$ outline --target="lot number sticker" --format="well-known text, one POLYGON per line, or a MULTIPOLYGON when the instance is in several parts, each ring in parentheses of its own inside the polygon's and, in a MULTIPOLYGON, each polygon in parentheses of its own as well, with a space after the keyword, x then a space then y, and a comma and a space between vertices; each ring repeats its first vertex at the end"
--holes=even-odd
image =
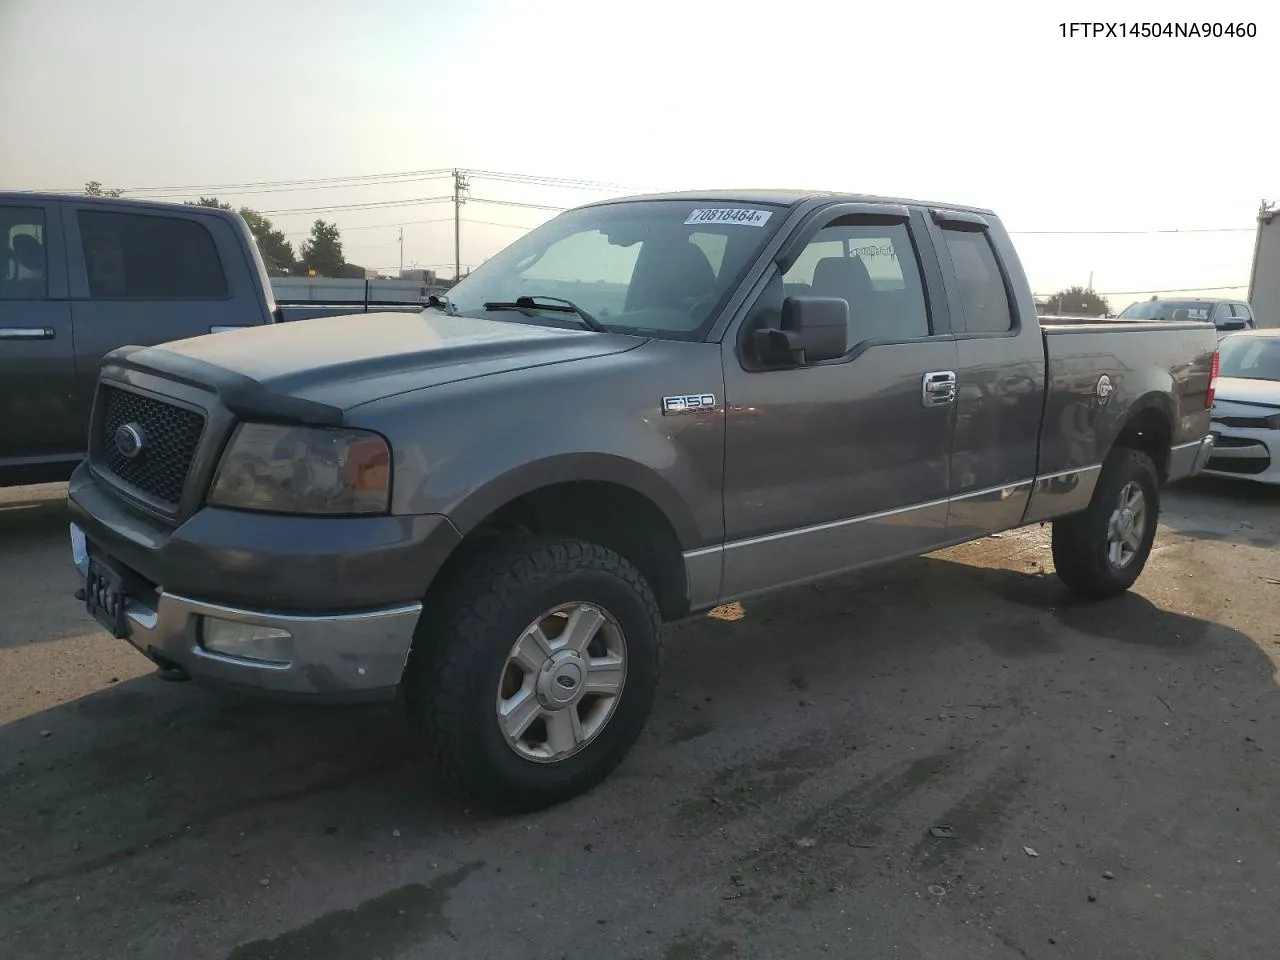
POLYGON ((760 227, 764 226, 772 215, 772 211, 744 208, 702 208, 693 210, 685 221, 685 225, 715 223, 726 223, 760 227))

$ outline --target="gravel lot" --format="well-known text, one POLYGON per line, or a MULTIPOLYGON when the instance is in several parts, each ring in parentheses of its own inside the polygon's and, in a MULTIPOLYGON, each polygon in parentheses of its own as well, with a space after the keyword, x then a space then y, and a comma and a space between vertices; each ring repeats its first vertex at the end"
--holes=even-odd
POLYGON ((1201 481, 1167 491, 1158 547, 1134 594, 1101 605, 1074 605, 1051 574, 1047 529, 1031 528, 872 572, 725 608, 670 630, 664 684, 648 730, 628 762, 596 792, 537 816, 490 820, 438 792, 397 715, 386 709, 317 710, 265 705, 156 680, 143 657, 98 630, 75 599, 61 486, 0 491, 0 950, 6 958, 188 958, 192 960, 611 957, 628 958, 1275 958, 1280 927, 1280 761, 1280 490, 1201 481))

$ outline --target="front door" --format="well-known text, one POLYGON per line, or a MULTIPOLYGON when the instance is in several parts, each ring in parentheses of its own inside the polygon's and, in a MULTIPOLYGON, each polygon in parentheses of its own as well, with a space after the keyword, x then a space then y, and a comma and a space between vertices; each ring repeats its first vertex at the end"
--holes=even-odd
POLYGON ((74 366, 74 347, 56 202, 0 202, 0 477, 5 482, 38 481, 61 478, 82 458, 85 449, 74 366))
POLYGON ((763 369, 751 364, 749 342, 740 325, 729 328, 724 341, 726 409, 724 595, 727 599, 777 585, 803 581, 887 558, 925 552, 945 542, 949 492, 948 465, 954 418, 954 397, 945 381, 956 369, 957 345, 951 336, 938 263, 930 245, 916 241, 925 228, 898 206, 898 214, 841 214, 838 207, 805 228, 799 245, 789 246, 741 322, 748 330, 762 322, 776 325, 784 296, 839 297, 850 305, 849 349, 842 358, 795 369, 763 369))

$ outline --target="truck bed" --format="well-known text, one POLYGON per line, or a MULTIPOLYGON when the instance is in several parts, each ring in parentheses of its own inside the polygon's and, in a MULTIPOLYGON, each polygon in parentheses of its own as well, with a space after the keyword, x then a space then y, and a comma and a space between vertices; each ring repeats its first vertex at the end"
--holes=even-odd
POLYGON ((1165 415, 1164 422, 1173 424, 1174 436, 1163 438, 1166 446, 1177 446, 1189 436, 1191 445, 1209 431, 1209 414, 1205 401, 1217 339, 1213 326, 1197 321, 1084 321, 1060 318, 1041 318, 1046 360, 1046 396, 1038 473, 1042 477, 1074 470, 1095 472, 1124 426, 1121 419, 1148 407, 1165 415), (1112 389, 1107 395, 1105 375, 1112 389))

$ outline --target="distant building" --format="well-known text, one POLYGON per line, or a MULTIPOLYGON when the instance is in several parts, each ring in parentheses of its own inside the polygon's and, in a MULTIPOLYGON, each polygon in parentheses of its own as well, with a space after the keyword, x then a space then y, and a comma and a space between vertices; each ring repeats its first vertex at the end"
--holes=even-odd
POLYGON ((1249 299, 1258 328, 1280 327, 1280 211, 1275 204, 1264 203, 1259 208, 1256 241, 1249 293, 1249 299))
POLYGON ((413 268, 411 269, 401 269, 399 273, 399 279, 413 280, 425 283, 431 284, 436 282, 436 274, 434 270, 419 268, 413 268))

